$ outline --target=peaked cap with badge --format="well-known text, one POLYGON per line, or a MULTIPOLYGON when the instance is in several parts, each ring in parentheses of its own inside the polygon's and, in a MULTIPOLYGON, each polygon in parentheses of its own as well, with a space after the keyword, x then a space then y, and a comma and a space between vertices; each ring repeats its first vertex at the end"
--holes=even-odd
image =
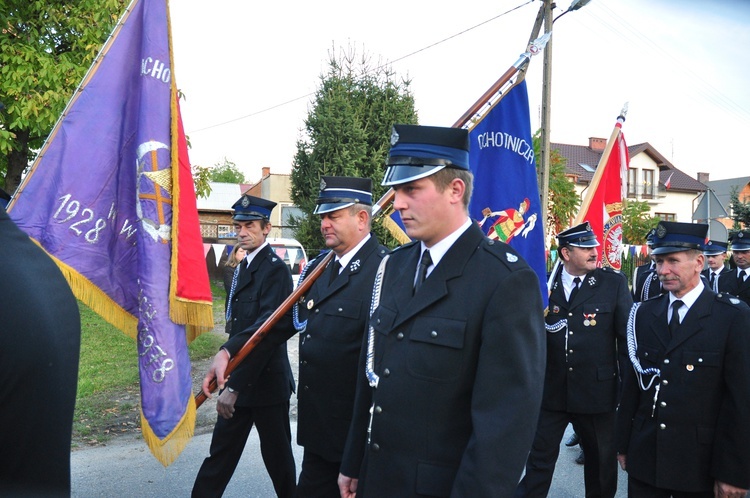
POLYGON ((646 243, 648 247, 653 247, 654 239, 656 230, 657 229, 653 228, 647 232, 646 239, 646 243))
POLYGON ((704 254, 707 256, 715 256, 723 254, 727 252, 728 247, 728 243, 725 241, 713 240, 709 240, 705 246, 704 254))
POLYGON ((559 248, 568 246, 585 248, 596 247, 600 245, 589 222, 587 221, 583 223, 559 233, 557 236, 559 248))
POLYGON ((730 240, 731 247, 733 251, 746 251, 750 250, 750 230, 743 230, 737 232, 733 234, 730 240))
POLYGON ((656 228, 652 253, 655 255, 691 250, 698 250, 703 251, 706 246, 706 240, 708 229, 708 225, 702 224, 660 221, 656 228))
POLYGON ((320 189, 314 214, 324 214, 348 207, 357 204, 372 205, 372 180, 362 178, 348 177, 322 176, 320 184, 320 189))
POLYGON ((261 220, 268 221, 273 209, 277 204, 273 201, 249 195, 243 195, 239 200, 235 202, 232 208, 234 210, 233 219, 239 221, 246 221, 261 220))
POLYGON ((464 129, 427 126, 397 124, 393 126, 388 162, 382 185, 390 186, 397 185, 417 180, 434 174, 447 167, 469 171, 469 140, 468 131, 464 129))

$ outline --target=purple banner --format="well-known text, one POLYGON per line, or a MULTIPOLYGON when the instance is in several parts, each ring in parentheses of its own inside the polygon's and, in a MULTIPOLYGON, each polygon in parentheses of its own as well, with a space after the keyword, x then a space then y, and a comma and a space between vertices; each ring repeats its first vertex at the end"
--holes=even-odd
POLYGON ((131 3, 131 10, 76 98, 51 136, 11 207, 10 216, 50 254, 82 276, 84 285, 88 282, 110 299, 112 306, 137 320, 137 332, 144 436, 155 455, 165 464, 170 463, 182 448, 160 448, 178 428, 189 439, 194 421, 189 360, 184 326, 173 323, 169 317, 169 289, 172 248, 172 119, 172 80, 166 0, 141 0, 131 3))

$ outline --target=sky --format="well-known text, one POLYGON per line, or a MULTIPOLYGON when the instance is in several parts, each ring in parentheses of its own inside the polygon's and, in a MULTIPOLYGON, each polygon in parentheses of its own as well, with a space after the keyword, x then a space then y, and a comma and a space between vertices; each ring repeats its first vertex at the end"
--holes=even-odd
MULTIPOLYGON (((262 166, 270 167, 272 173, 289 173, 308 112, 332 51, 353 50, 369 56, 372 66, 388 62, 399 77, 410 79, 420 125, 451 126, 525 52, 541 0, 394 1, 360 2, 333 0, 273 2, 177 0, 170 2, 176 86, 187 96, 181 103, 184 125, 191 144, 190 157, 193 165, 212 166, 228 160, 236 164, 252 184, 260 179, 262 166)), ((698 172, 709 172, 711 181, 750 175, 750 162, 741 145, 750 138, 750 3, 744 0, 591 0, 589 4, 556 20, 552 34, 551 121, 551 142, 587 146, 589 137, 610 137, 616 118, 627 101, 628 111, 623 130, 628 145, 648 142, 678 168, 695 178, 698 172)), ((540 127, 543 55, 532 57, 526 77, 529 92, 532 132, 540 127)), ((559 0, 558 17, 571 3, 559 0)))

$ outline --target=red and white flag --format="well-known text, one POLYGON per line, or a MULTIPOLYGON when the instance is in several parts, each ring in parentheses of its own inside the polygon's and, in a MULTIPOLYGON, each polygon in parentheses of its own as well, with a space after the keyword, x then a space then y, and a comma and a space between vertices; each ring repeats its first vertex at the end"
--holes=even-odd
POLYGON ((621 128, 625 118, 620 115, 616 124, 598 167, 594 179, 589 187, 589 192, 583 202, 577 219, 579 223, 588 221, 601 244, 599 256, 601 266, 608 266, 616 270, 621 270, 622 240, 622 221, 623 199, 627 197, 625 191, 629 158, 627 146, 621 128))

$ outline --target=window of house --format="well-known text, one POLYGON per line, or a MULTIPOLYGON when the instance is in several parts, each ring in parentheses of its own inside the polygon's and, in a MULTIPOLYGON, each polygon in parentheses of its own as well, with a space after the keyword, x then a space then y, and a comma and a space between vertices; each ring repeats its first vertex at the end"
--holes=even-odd
POLYGON ((236 233, 232 225, 217 225, 217 234, 218 232, 217 238, 222 239, 232 238, 236 238, 236 233))
POLYGON ((637 192, 636 191, 638 172, 638 168, 629 168, 628 171, 628 180, 627 195, 630 199, 636 197, 637 192))
POLYGON ((643 198, 654 198, 654 188, 655 186, 654 181, 655 175, 653 170, 643 169, 643 182, 644 186, 643 191, 643 198))
POLYGON ((659 212, 655 213, 656 217, 657 217, 664 221, 668 221, 672 222, 676 221, 676 217, 675 213, 657 213, 659 212))

